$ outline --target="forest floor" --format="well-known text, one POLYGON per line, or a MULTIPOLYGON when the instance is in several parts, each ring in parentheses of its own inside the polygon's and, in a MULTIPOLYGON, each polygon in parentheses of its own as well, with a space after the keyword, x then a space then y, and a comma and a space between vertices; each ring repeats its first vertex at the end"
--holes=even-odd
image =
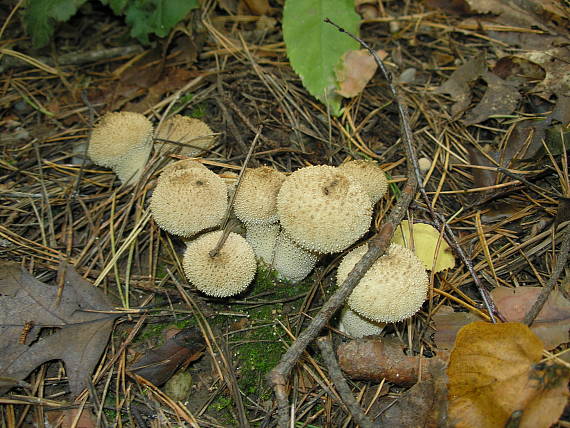
MULTIPOLYGON (((260 267, 253 284, 244 294, 223 300, 203 296, 187 282, 180 261, 185 242, 159 229, 149 214, 148 202, 161 169, 181 155, 154 152, 139 183, 123 186, 112 171, 92 164, 84 155, 91 127, 105 111, 140 111, 157 124, 165 114, 179 113, 204 120, 217 134, 215 145, 198 159, 223 178, 240 170, 259 125, 263 134, 247 167, 266 165, 287 173, 308 165, 339 165, 350 159, 376 159, 390 178, 390 191, 376 206, 370 238, 396 203, 406 175, 406 156, 401 137, 397 106, 382 75, 377 72, 360 95, 344 101, 342 115, 334 117, 306 91, 289 65, 281 30, 282 2, 276 1, 269 17, 254 15, 238 0, 227 0, 193 12, 170 37, 143 47, 129 36, 129 28, 107 8, 93 2, 82 7, 77 15, 59 26, 47 50, 33 50, 16 15, 3 34, 0 47, 23 53, 41 63, 18 62, 4 52, 0 92, 0 258, 17 263, 44 283, 62 285, 62 265, 67 262, 84 278, 104 290, 120 313, 87 393, 72 397, 63 363, 53 357, 0 399, 2 426, 48 426, 58 420, 65 426, 275 426, 277 406, 266 376, 336 288, 336 270, 342 254, 322 256, 314 272, 299 284, 280 280, 268 267, 260 267), (128 375, 133 360, 163 344, 176 332, 198 328, 206 344, 187 353, 179 376, 183 397, 128 375)), ((468 9, 469 2, 376 1, 360 29, 363 40, 386 54, 386 62, 408 108, 418 157, 428 162, 422 182, 434 210, 447 221, 485 289, 545 287, 555 270, 562 242, 570 239, 564 222, 570 219, 570 188, 567 152, 570 117, 570 6, 546 2, 538 9, 514 7, 513 2, 488 0, 489 10, 468 9)), ((488 321, 489 317, 468 267, 458 257, 454 268, 431 274, 429 300, 414 318, 387 326, 381 336, 397 341, 408 357, 428 359, 449 351, 433 337, 435 332, 456 331, 464 321, 433 321, 446 311, 488 321)), ((317 348, 310 346, 288 378, 296 426, 339 427, 354 426, 351 410, 340 397, 317 348)), ((354 396, 373 421, 398 403, 410 386, 379 379, 348 380, 354 396)), ((559 329, 547 350, 566 376, 570 312, 566 306, 543 324, 544 330, 559 329)), ((424 200, 418 196, 407 211, 410 220, 431 222, 424 200)), ((570 292, 570 270, 565 265, 553 288, 564 297, 570 292)), ((338 331, 334 318, 323 332, 331 335, 335 347, 350 339, 338 331)), ((432 415, 435 409, 418 398, 428 410, 399 406, 401 414, 432 415)), ((4 22, 12 8, 2 4, 0 13, 4 22)), ((570 427, 569 411, 557 423, 570 427)), ((518 312, 526 313, 534 299, 518 312)))

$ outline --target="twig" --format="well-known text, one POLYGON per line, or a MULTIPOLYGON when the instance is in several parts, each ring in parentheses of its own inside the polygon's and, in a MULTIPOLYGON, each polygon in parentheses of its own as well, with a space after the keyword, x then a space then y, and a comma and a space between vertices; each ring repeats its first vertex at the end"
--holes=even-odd
POLYGON ((229 202, 223 222, 221 228, 223 232, 217 244, 214 249, 210 251, 209 256, 213 258, 217 255, 223 246, 229 234, 229 230, 227 227, 230 218, 231 212, 232 207, 236 196, 239 190, 242 180, 244 174, 246 170, 248 164, 261 133, 263 126, 260 126, 255 136, 253 141, 250 146, 248 153, 238 176, 235 190, 229 202))
POLYGON ((552 274, 535 302, 523 319, 523 323, 530 326, 544 306, 548 298, 566 265, 570 249, 570 222, 568 222, 565 227, 566 227, 563 237, 562 243, 552 274))
POLYGON ((323 336, 317 340, 317 344, 320 350, 329 374, 344 404, 349 410, 355 422, 362 428, 373 428, 376 426, 364 412, 360 405, 355 399, 348 384, 345 379, 340 368, 333 349, 329 336, 323 336))
POLYGON ((413 143, 413 139, 407 107, 401 101, 399 94, 381 60, 365 43, 361 42, 364 46, 368 48, 383 71, 397 103, 401 130, 408 161, 407 166, 408 179, 396 204, 376 235, 369 242, 367 251, 337 290, 323 306, 307 327, 282 357, 279 363, 268 375, 268 380, 274 390, 278 405, 278 423, 281 428, 287 428, 289 424, 289 408, 287 388, 287 377, 311 341, 313 341, 328 321, 338 310, 364 275, 379 257, 384 254, 389 245, 395 229, 405 216, 407 209, 414 197, 418 186, 417 175, 413 173, 414 163, 418 166, 413 143))

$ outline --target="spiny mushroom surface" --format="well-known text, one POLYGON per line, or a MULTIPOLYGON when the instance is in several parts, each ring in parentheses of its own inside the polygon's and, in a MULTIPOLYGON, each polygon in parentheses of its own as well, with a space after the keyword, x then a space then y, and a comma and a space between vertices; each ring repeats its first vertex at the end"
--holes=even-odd
POLYGON ((268 265, 272 265, 273 263, 275 247, 276 241, 280 231, 280 224, 246 224, 246 240, 252 247, 256 256, 264 261, 268 265))
POLYGON ((272 168, 263 165, 262 167, 246 170, 235 198, 233 207, 236 215, 240 220, 247 224, 268 224, 277 222, 278 218, 277 209, 277 195, 286 177, 284 174, 272 168))
POLYGON ((208 125, 201 120, 181 115, 174 115, 163 122, 155 137, 156 139, 169 140, 180 144, 180 145, 164 141, 157 141, 158 152, 162 152, 168 149, 173 149, 177 147, 181 147, 179 153, 189 156, 194 156, 207 149, 211 146, 214 140, 213 132, 208 125))
MULTIPOLYGON (((396 244, 391 244, 386 253, 378 259, 359 282, 347 300, 348 306, 363 317, 379 322, 397 322, 410 317, 420 309, 426 298, 429 282, 427 273, 422 263, 411 250, 396 244)), ((368 245, 366 244, 356 248, 347 254, 340 264, 337 273, 337 285, 342 284, 356 264, 367 251, 368 245)))
POLYGON ((273 262, 273 266, 280 276, 291 281, 297 282, 302 280, 309 275, 315 266, 318 260, 318 254, 303 248, 298 245, 292 240, 282 230, 276 239, 273 262))
POLYGON ((284 182, 278 194, 277 203, 279 217, 282 227, 295 242, 306 249, 324 253, 332 253, 342 251, 352 244, 367 232, 370 226, 372 218, 372 203, 361 185, 337 168, 325 165, 306 167, 293 172, 284 182))
POLYGON ((88 148, 88 155, 95 164, 113 169, 123 183, 127 183, 138 180, 147 161, 152 148, 153 128, 152 124, 146 117, 139 113, 129 112, 111 112, 105 114, 95 126, 92 131, 88 148))
POLYGON ((379 335, 385 327, 385 323, 377 322, 369 320, 363 317, 349 308, 347 305, 342 309, 339 321, 339 330, 355 338, 361 338, 366 336, 379 335))
POLYGON ((353 160, 339 166, 342 171, 360 182, 362 186, 369 196, 373 205, 377 203, 382 198, 386 192, 388 187, 388 183, 385 174, 376 161, 365 160, 353 160))
POLYGON ((235 233, 231 232, 223 246, 215 257, 211 257, 209 253, 215 248, 223 231, 215 231, 203 235, 188 244, 183 257, 183 267, 188 280, 200 291, 210 296, 217 297, 226 297, 235 295, 245 290, 252 281, 256 273, 257 265, 253 250, 243 237, 235 233))
POLYGON ((187 163, 175 163, 166 168, 159 177, 150 202, 150 208, 153 216, 159 227, 170 233, 184 237, 189 237, 201 231, 218 226, 223 218, 228 205, 227 186, 221 178, 206 168, 197 167, 193 164, 182 161, 187 163))

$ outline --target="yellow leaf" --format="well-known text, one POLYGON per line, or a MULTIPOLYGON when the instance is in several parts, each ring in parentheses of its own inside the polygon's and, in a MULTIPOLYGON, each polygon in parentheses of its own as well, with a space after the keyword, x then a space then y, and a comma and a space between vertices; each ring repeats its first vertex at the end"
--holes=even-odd
POLYGON ((483 322, 474 322, 464 327, 459 331, 447 370, 448 378, 449 417, 452 425, 456 427, 469 427, 488 428, 505 426, 510 419, 518 418, 520 428, 547 428, 557 421, 564 409, 568 396, 567 384, 570 377, 570 372, 567 368, 551 363, 540 363, 543 347, 541 340, 524 324, 518 323, 491 324, 483 322))
POLYGON ((408 248, 413 248, 416 255, 424 264, 427 269, 437 272, 454 267, 455 263, 455 259, 447 242, 443 239, 440 240, 440 233, 433 227, 427 224, 421 223, 413 224, 412 237, 413 235, 413 243, 410 234, 410 228, 408 220, 404 220, 396 230, 393 237, 392 242, 405 246, 408 248), (435 266, 434 262, 438 241, 440 241, 435 266))

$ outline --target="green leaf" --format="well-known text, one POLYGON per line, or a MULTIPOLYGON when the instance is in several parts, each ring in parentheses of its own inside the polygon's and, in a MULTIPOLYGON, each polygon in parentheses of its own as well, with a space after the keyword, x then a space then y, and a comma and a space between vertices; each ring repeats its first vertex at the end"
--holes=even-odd
POLYGON ((119 15, 123 14, 123 12, 129 0, 100 0, 102 4, 110 6, 113 11, 115 15, 119 15))
POLYGON ((184 18, 189 11, 199 6, 197 0, 135 0, 126 8, 126 20, 128 24, 132 26, 131 35, 143 43, 148 44, 148 34, 153 33, 160 37, 165 37, 176 24, 184 18))
POLYGON ((336 81, 335 70, 343 54, 350 50, 358 49, 358 43, 329 24, 323 22, 324 18, 328 18, 348 31, 358 35, 360 18, 354 10, 354 0, 286 0, 283 16, 283 34, 287 49, 287 53, 292 67, 301 78, 303 84, 310 94, 322 102, 328 104, 332 114, 339 115, 341 98, 335 91, 338 86, 336 81))
POLYGON ((70 19, 76 13, 78 9, 86 0, 27 0, 24 12, 24 23, 28 32, 32 38, 33 47, 39 48, 44 46, 48 43, 54 32, 54 26, 56 22, 64 22, 70 19))

